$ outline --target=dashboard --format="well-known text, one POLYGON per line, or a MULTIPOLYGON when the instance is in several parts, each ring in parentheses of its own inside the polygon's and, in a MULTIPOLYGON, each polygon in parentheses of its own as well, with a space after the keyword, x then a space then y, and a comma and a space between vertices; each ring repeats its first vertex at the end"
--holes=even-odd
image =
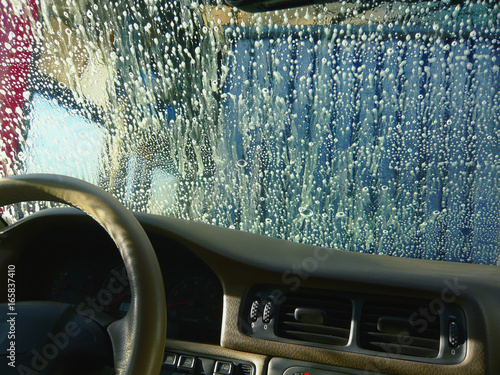
MULTIPOLYGON (((435 374, 500 374, 500 358, 496 354, 500 339, 500 274, 495 266, 426 261, 346 252, 320 248, 203 224, 145 214, 136 214, 153 245, 162 271, 167 303, 167 340, 162 374, 231 375, 435 374)), ((104 230, 88 217, 74 209, 52 209, 37 213, 1 231, 0 263, 16 265, 17 299, 27 301, 42 300, 71 303, 81 315, 91 308, 114 320, 123 317, 130 304, 127 276, 117 249, 104 230)))

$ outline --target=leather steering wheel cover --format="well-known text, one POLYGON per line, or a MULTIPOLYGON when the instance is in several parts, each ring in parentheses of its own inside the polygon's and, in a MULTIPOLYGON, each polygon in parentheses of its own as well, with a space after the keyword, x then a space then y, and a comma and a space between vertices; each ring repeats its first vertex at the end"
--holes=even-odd
POLYGON ((123 259, 129 278, 131 293, 131 303, 128 313, 122 319, 111 324, 108 329, 113 346, 115 373, 122 375, 146 374, 151 375, 160 373, 164 352, 166 337, 166 306, 164 286, 160 268, 153 248, 146 234, 134 215, 110 194, 89 183, 70 177, 48 174, 33 174, 16 176, 0 179, 0 206, 27 201, 55 201, 65 203, 78 208, 96 220, 109 234, 117 246, 123 259))

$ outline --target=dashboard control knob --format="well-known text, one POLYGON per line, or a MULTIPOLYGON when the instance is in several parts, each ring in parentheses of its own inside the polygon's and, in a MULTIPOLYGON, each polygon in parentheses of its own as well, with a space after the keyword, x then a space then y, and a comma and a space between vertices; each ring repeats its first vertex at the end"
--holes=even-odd
POLYGON ((257 321, 258 317, 259 317, 259 313, 260 301, 258 300, 254 300, 252 303, 250 311, 250 320, 253 322, 257 321))
POLYGON ((264 306, 263 317, 263 322, 267 324, 270 323, 274 309, 274 303, 271 301, 267 301, 264 306))
POLYGON ((459 327, 457 321, 453 320, 449 322, 449 335, 448 339, 450 347, 455 348, 459 347, 460 341, 460 336, 459 327))

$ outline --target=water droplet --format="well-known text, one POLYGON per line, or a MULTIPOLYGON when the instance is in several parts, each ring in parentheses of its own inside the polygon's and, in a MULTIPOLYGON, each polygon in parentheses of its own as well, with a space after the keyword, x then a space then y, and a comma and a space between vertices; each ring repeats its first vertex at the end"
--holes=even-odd
POLYGON ((336 217, 340 218, 345 216, 344 212, 337 212, 336 215, 336 217))
POLYGON ((313 215, 313 211, 311 209, 303 207, 301 207, 300 206, 299 211, 301 215, 301 216, 306 217, 311 217, 313 215))
POLYGON ((384 191, 388 190, 388 186, 384 185, 380 188, 384 191))

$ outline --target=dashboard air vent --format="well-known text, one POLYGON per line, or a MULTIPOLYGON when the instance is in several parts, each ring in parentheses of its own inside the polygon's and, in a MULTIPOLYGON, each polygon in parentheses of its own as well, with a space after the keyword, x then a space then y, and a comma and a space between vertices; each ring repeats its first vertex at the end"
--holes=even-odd
POLYGON ((389 301, 370 301, 363 304, 360 322, 360 347, 367 349, 382 352, 428 358, 436 358, 439 352, 440 336, 440 315, 428 315, 425 320, 420 314, 429 304, 412 301, 408 303, 389 301))
POLYGON ((277 336, 290 339, 322 344, 341 346, 347 345, 349 339, 352 315, 352 302, 348 299, 325 295, 317 295, 294 293, 288 295, 280 307, 277 325, 277 336))
POLYGON ((247 364, 241 364, 238 366, 239 370, 238 373, 241 375, 253 375, 253 368, 251 365, 247 364))

